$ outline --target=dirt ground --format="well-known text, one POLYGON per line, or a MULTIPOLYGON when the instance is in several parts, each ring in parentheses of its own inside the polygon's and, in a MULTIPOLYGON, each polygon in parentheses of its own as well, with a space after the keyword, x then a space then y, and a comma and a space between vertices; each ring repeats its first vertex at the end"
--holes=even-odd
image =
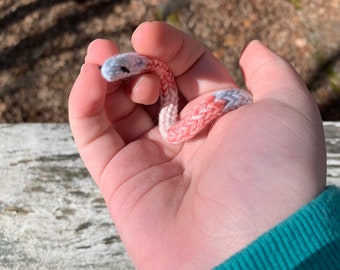
POLYGON ((170 1, 170 5, 158 0, 44 0, 1 0, 0 8, 0 123, 27 122, 67 122, 67 101, 69 92, 82 64, 88 44, 95 38, 106 38, 114 40, 124 52, 131 50, 130 37, 136 27, 142 22, 148 20, 165 20, 202 41, 230 71, 240 85, 244 85, 238 66, 238 58, 245 44, 256 37, 292 63, 302 76, 318 103, 324 120, 340 120, 340 0, 214 0, 170 1))

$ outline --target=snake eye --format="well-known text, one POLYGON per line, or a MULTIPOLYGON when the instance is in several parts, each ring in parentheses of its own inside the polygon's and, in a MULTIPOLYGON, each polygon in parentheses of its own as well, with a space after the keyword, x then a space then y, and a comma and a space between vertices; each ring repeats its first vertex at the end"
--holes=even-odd
POLYGON ((130 73, 130 71, 127 67, 123 66, 121 66, 121 71, 122 71, 126 73, 130 73))

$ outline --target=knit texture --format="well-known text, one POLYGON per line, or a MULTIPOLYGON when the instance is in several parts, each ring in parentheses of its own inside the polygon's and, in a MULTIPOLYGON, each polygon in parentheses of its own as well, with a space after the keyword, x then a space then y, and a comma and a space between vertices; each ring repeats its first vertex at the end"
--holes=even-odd
POLYGON ((246 91, 240 89, 224 90, 217 91, 214 95, 208 97, 198 104, 181 119, 178 119, 178 91, 175 78, 172 72, 164 62, 141 55, 137 53, 124 53, 111 57, 105 61, 101 69, 102 76, 108 81, 111 82, 128 79, 140 74, 152 72, 157 74, 160 79, 160 108, 158 124, 161 135, 169 143, 177 144, 188 140, 192 138, 207 126, 223 114, 235 109, 241 106, 252 103, 252 96, 246 91))
POLYGON ((223 90, 218 91, 213 95, 208 97, 199 103, 182 118, 178 122, 178 91, 174 75, 164 62, 154 59, 149 59, 147 70, 151 72, 155 72, 160 78, 160 101, 161 107, 159 115, 159 129, 162 136, 168 143, 177 144, 192 138, 207 126, 223 114, 235 109, 241 106, 252 103, 252 98, 249 93, 241 89, 223 90))
POLYGON ((265 270, 275 269, 286 270, 290 269, 301 270, 340 269, 340 189, 334 186, 330 186, 314 200, 271 230, 261 236, 247 247, 236 254, 220 265, 214 268, 216 270, 243 270, 247 269, 258 270, 265 270))

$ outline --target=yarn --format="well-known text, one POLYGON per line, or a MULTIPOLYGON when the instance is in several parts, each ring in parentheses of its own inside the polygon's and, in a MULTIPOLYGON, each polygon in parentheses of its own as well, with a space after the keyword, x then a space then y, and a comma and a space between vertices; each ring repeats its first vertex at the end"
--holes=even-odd
POLYGON ((176 144, 186 141, 192 138, 201 131, 208 125, 222 115, 241 106, 252 103, 252 97, 249 92, 240 89, 224 90, 219 90, 199 103, 190 110, 182 119, 178 120, 178 91, 174 75, 165 63, 159 60, 135 53, 131 52, 116 55, 107 59, 101 68, 102 75, 107 81, 112 82, 130 78, 139 74, 154 72, 160 77, 160 108, 158 125, 162 137, 169 143, 176 144))

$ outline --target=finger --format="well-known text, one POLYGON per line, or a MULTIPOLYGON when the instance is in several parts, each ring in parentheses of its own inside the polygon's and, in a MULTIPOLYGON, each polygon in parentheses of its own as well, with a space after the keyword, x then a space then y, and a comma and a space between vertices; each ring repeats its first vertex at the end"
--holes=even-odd
POLYGON ((155 74, 145 74, 132 81, 130 84, 131 89, 129 93, 131 100, 137 103, 145 105, 150 105, 156 103, 159 97, 159 90, 160 84, 159 77, 155 74))
POLYGON ((115 44, 111 41, 103 39, 96 39, 89 44, 86 57, 85 58, 85 63, 90 63, 100 65, 102 65, 105 60, 110 57, 118 53, 120 51, 119 50, 115 44))
MULTIPOLYGON (((159 96, 159 78, 154 74, 144 74, 146 75, 138 76, 135 80, 131 80, 130 85, 130 91, 128 91, 129 96, 133 102, 146 105, 154 104, 157 100, 159 96)), ((89 45, 85 59, 85 62, 95 64, 101 66, 106 59, 115 55, 119 52, 117 46, 111 41, 103 39, 96 39, 89 45)), ((117 89, 120 85, 120 83, 117 83, 109 89, 109 93, 117 89)))
POLYGON ((279 100, 290 105, 299 106, 306 102, 306 96, 308 101, 310 101, 310 96, 301 78, 292 66, 285 60, 270 50, 260 42, 255 40, 250 43, 244 50, 240 59, 240 65, 243 72, 246 84, 253 94, 254 100, 255 102, 260 100, 269 99, 279 100))
POLYGON ((137 28, 132 37, 132 42, 134 47, 137 52, 165 61, 173 72, 176 78, 179 89, 187 100, 191 100, 202 94, 221 89, 235 88, 237 86, 227 71, 210 52, 207 51, 204 46, 192 37, 164 23, 158 22, 148 22, 142 24, 137 28))
POLYGON ((124 91, 119 90, 106 96, 105 105, 106 114, 113 127, 119 134, 126 144, 138 138, 146 132, 153 128, 155 125, 153 119, 143 108, 143 107, 131 101, 124 91))
MULTIPOLYGON (((98 68, 100 68, 106 59, 115 55, 120 52, 119 51, 119 50, 115 43, 111 41, 103 39, 96 39, 89 44, 85 58, 85 63, 93 64, 98 66, 98 68)), ((113 92, 118 89, 121 85, 121 84, 122 83, 118 82, 117 83, 113 83, 108 85, 107 93, 109 93, 113 92)))
POLYGON ((69 98, 69 120, 73 135, 81 156, 89 171, 99 186, 99 181, 100 177, 110 160, 125 144, 120 135, 112 127, 106 115, 104 108, 105 99, 107 87, 107 83, 101 78, 99 70, 96 65, 90 64, 85 64, 72 89, 69 98))
MULTIPOLYGON (((124 142, 128 143, 137 138, 153 127, 154 125, 152 118, 146 112, 136 105, 133 101, 144 104, 149 104, 157 100, 159 91, 152 91, 149 89, 158 89, 159 85, 158 78, 148 78, 147 75, 130 82, 135 86, 134 91, 137 93, 131 94, 129 90, 133 86, 119 83, 114 84, 108 83, 108 88, 107 95, 105 98, 105 109, 108 119, 112 124, 114 128, 120 135, 124 142), (137 89, 144 88, 144 95, 142 96, 139 90, 137 89), (128 95, 126 93, 125 88, 127 89, 128 95)), ((100 65, 108 58, 118 53, 118 48, 112 41, 102 39, 95 40, 89 45, 85 62, 100 65)))

